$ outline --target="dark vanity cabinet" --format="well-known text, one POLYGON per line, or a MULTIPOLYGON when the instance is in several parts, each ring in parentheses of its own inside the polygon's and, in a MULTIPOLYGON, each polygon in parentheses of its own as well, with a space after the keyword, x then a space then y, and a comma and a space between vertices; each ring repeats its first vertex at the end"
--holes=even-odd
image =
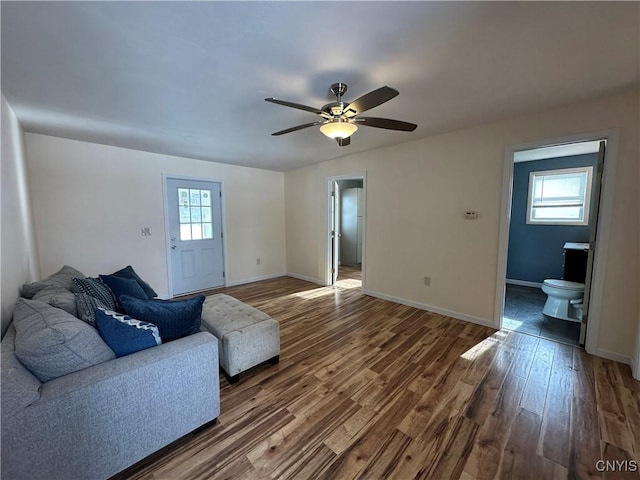
POLYGON ((585 283, 586 275, 589 243, 579 243, 567 242, 564 246, 563 280, 581 283, 585 283))

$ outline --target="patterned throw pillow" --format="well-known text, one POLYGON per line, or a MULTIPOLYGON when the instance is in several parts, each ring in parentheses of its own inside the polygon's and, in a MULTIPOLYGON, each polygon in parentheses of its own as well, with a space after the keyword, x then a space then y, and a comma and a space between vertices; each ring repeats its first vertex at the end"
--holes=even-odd
POLYGON ((167 342, 187 336, 200 331, 202 307, 205 299, 203 295, 186 300, 143 300, 123 294, 119 300, 127 314, 135 318, 149 322, 157 325, 163 342, 167 342))
POLYGON ((73 285, 72 290, 75 293, 85 294, 97 299, 108 309, 112 310, 116 310, 116 302, 112 292, 107 285, 98 278, 86 277, 88 278, 72 278, 73 285))
POLYGON ((156 346, 162 343, 158 328, 155 324, 134 319, 126 315, 102 308, 96 309, 96 325, 101 337, 105 342, 113 351, 117 357, 128 355, 132 353, 156 346))
POLYGON ((102 308, 109 309, 100 300, 87 294, 81 293, 75 293, 77 317, 95 328, 96 315, 95 313, 97 308, 102 308))

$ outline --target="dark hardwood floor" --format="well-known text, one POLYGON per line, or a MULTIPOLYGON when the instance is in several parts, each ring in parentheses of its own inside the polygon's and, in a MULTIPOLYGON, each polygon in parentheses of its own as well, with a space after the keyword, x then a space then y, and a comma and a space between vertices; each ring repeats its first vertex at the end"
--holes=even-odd
POLYGON ((632 379, 628 366, 588 355, 581 349, 512 331, 499 331, 363 295, 358 287, 323 287, 291 278, 282 278, 215 291, 229 294, 268 313, 280 322, 282 347, 279 365, 257 367, 231 387, 221 376, 221 415, 216 425, 183 438, 119 475, 118 478, 215 479, 291 478, 304 479, 386 479, 491 479, 640 478, 638 472, 598 472, 598 460, 640 461, 640 383, 632 379))

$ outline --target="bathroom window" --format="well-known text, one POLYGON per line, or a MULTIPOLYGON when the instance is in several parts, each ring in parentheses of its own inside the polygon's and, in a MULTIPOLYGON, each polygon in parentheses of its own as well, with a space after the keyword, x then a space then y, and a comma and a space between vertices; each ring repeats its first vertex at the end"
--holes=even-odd
POLYGON ((531 172, 529 178, 528 208, 527 223, 532 224, 575 225, 589 225, 589 206, 590 202, 593 167, 576 168, 531 172))

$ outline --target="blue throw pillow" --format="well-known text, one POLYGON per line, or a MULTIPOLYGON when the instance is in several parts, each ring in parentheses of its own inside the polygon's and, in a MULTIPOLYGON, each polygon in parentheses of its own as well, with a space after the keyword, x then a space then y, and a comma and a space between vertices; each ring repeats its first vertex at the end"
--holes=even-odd
POLYGON ((119 311, 120 310, 119 297, 122 295, 127 295, 142 299, 146 299, 148 298, 145 292, 135 279, 120 277, 112 275, 99 275, 99 277, 112 291, 116 299, 116 305, 119 311))
POLYGON ((157 297, 157 294, 149 284, 147 283, 136 273, 131 265, 128 266, 118 271, 113 273, 112 276, 116 276, 118 277, 132 279, 136 281, 146 294, 147 298, 151 299, 157 297))
POLYGON ((116 312, 102 308, 97 308, 95 313, 98 332, 107 345, 111 348, 117 357, 121 357, 133 353, 162 344, 158 328, 155 324, 134 319, 129 316, 120 314, 116 312))
POLYGON ((163 300, 153 299, 143 300, 127 295, 122 295, 119 300, 127 315, 157 325, 163 342, 167 342, 190 335, 199 331, 201 324, 201 313, 205 297, 201 295, 187 300, 163 300))

